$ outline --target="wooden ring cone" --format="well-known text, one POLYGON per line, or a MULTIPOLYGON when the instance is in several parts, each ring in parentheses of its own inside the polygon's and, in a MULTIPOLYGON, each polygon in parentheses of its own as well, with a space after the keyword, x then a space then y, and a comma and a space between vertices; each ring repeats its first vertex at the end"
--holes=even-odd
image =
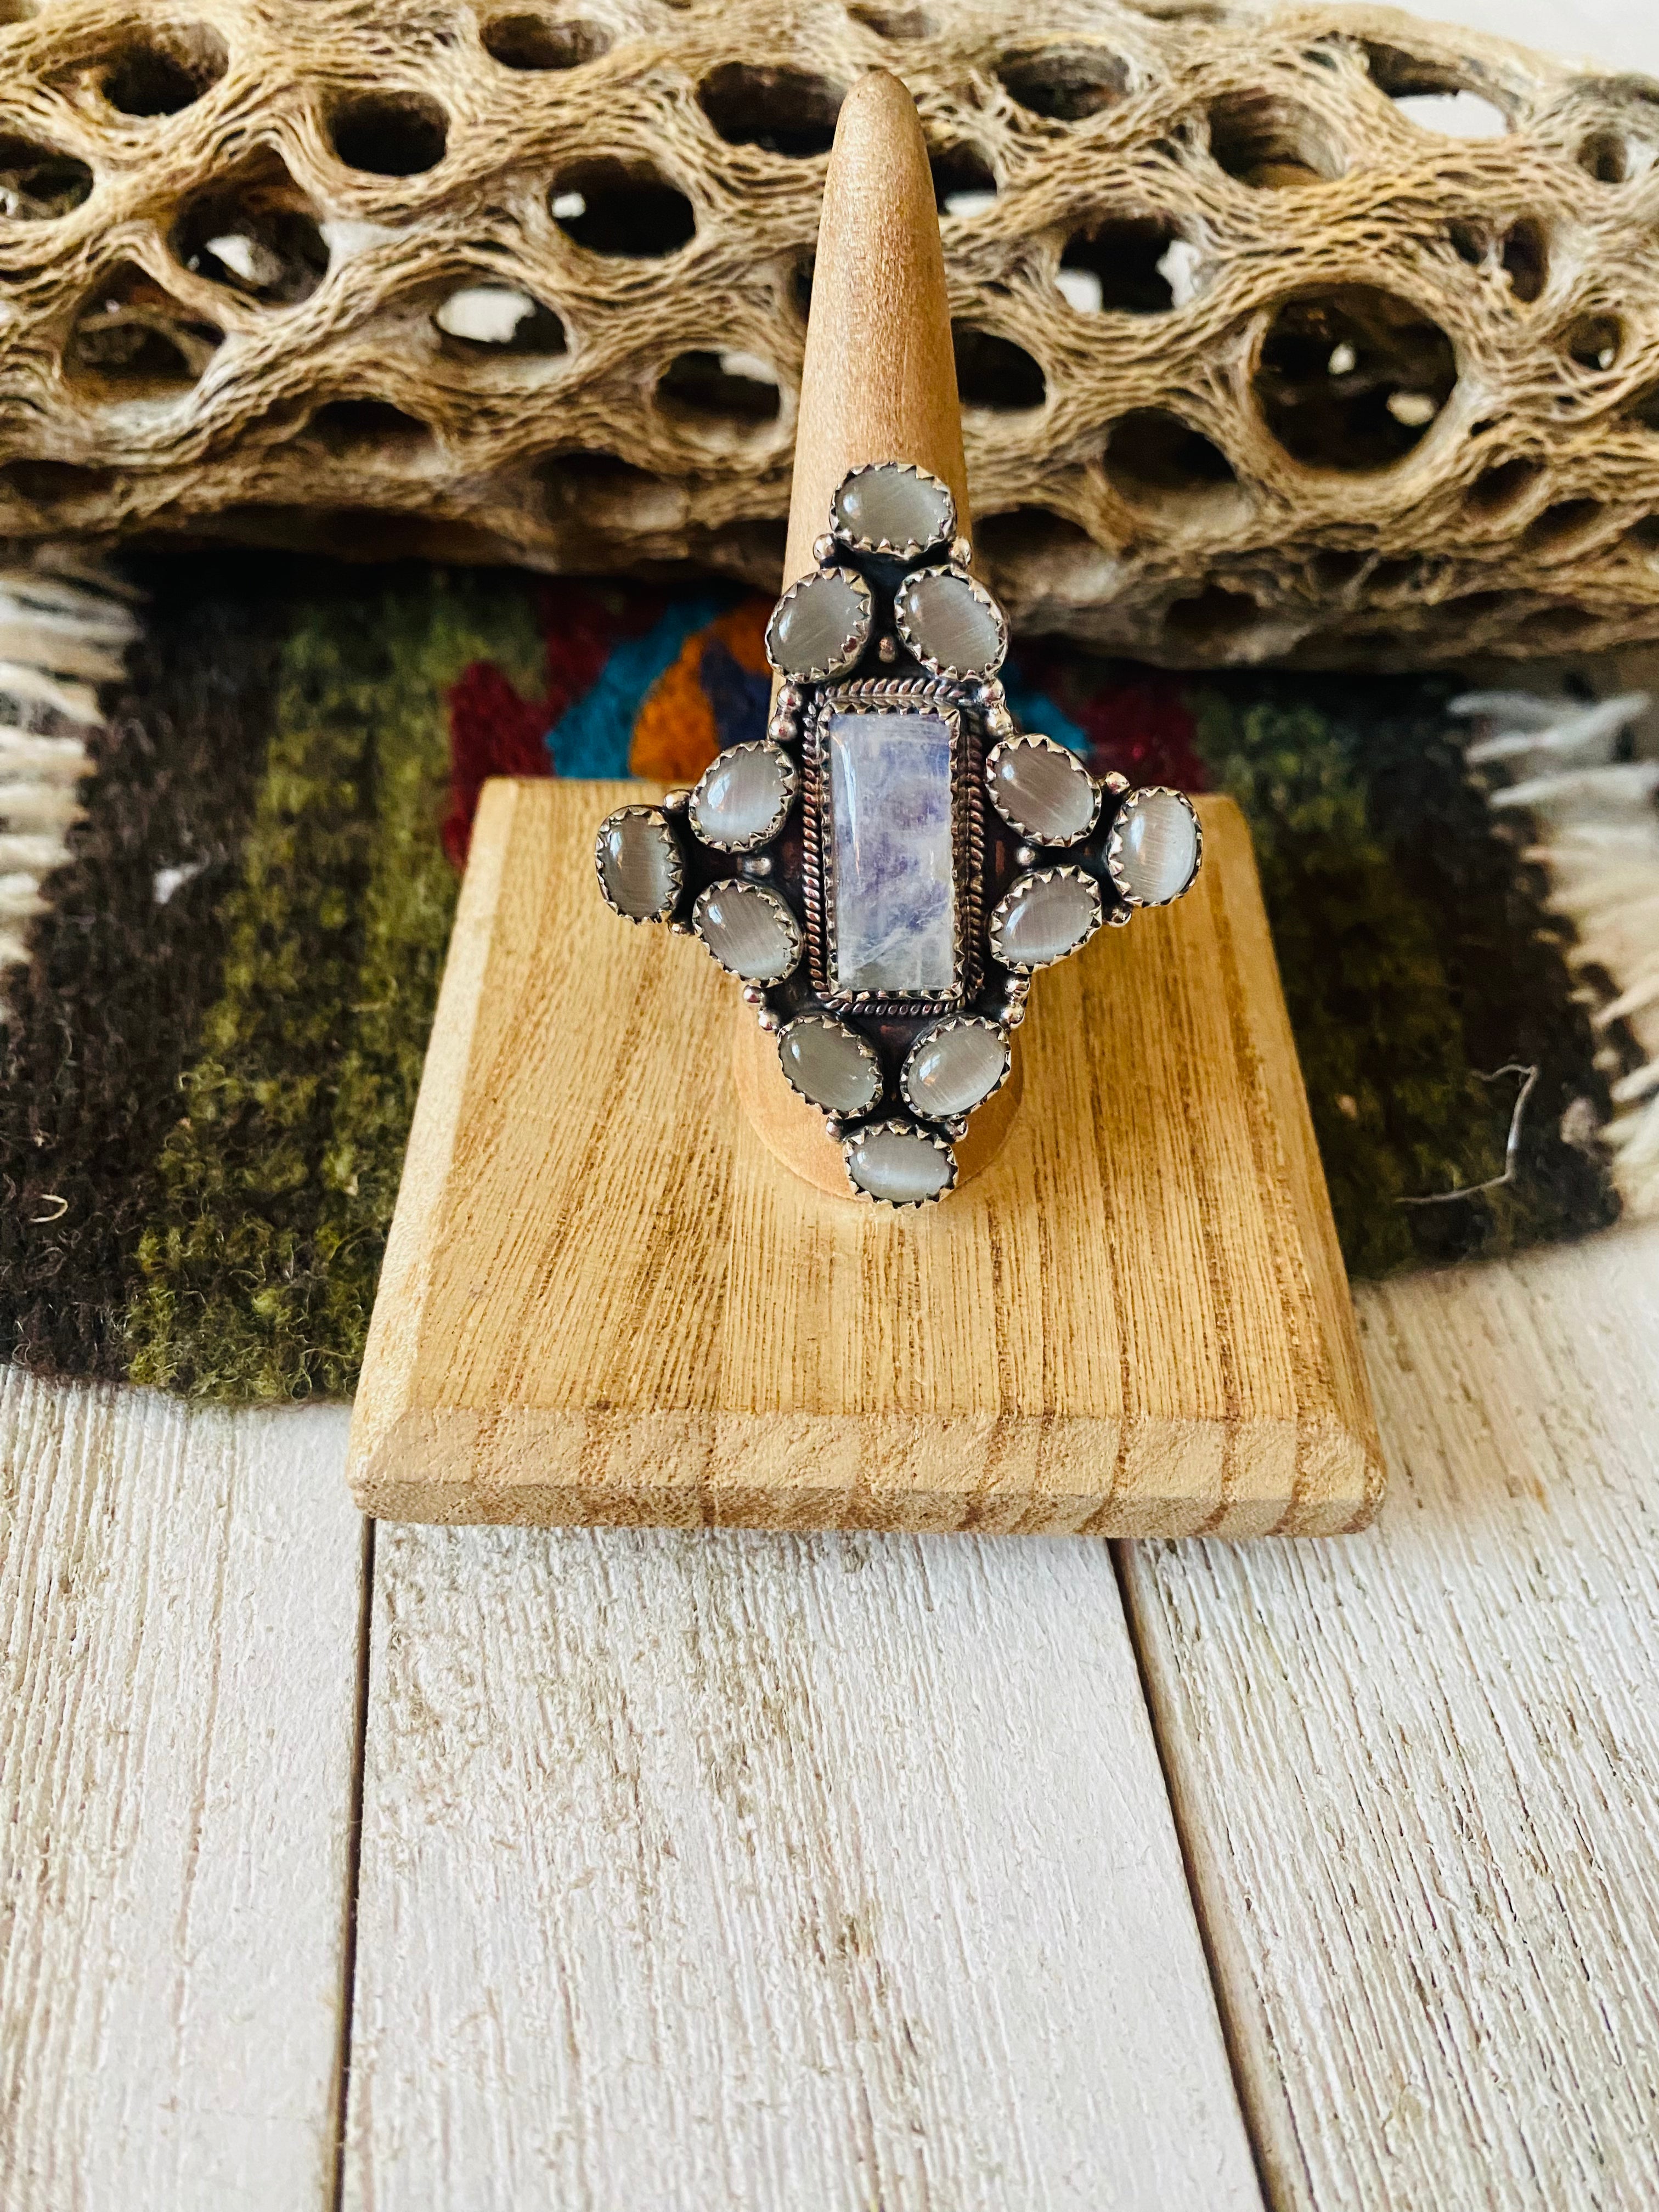
MULTIPOLYGON (((783 586, 814 570, 813 542, 826 529, 832 495, 849 469, 891 459, 915 463, 950 485, 962 535, 972 534, 944 259, 926 143, 914 100, 896 76, 876 71, 857 81, 842 103, 826 177, 805 355, 783 586)), ((774 1155, 816 1188, 854 1200, 840 1148, 826 1137, 823 1116, 790 1087, 778 1063, 775 1036, 759 1030, 750 1006, 739 1006, 735 1019, 732 1070, 739 1100, 757 1134, 774 1155)), ((957 1188, 988 1166, 1011 1131, 1022 1091, 1018 1049, 1007 1082, 973 1115, 957 1148, 957 1188)))

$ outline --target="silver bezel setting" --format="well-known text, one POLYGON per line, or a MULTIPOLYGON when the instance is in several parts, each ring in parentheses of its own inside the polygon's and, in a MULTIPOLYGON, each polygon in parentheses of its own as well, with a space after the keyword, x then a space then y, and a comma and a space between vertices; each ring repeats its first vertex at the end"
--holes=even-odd
POLYGON ((934 1023, 915 1039, 907 1054, 899 1079, 899 1092, 908 1109, 924 1121, 948 1122, 975 1113, 1005 1085, 1012 1073, 1013 1050, 1012 1036, 1002 1024, 981 1015, 958 1014, 934 1023), (974 1027, 988 1030, 1000 1041, 1004 1053, 1003 1072, 988 1091, 972 1104, 948 1115, 934 1112, 915 1098, 910 1087, 911 1066, 918 1054, 943 1031, 974 1027))
POLYGON ((977 789, 978 741, 962 711, 965 700, 960 689, 945 680, 871 679, 822 691, 808 710, 803 735, 805 854, 803 890, 811 979, 815 994, 827 1010, 874 1017, 943 1015, 957 1010, 977 987, 982 911, 983 832, 977 789), (836 926, 834 835, 826 787, 825 732, 831 716, 847 713, 923 714, 945 721, 950 734, 954 896, 952 983, 948 992, 907 995, 871 991, 844 993, 835 986, 836 926))
POLYGON ((1191 889, 1201 868, 1203 854, 1203 826, 1188 795, 1171 787, 1146 786, 1131 792, 1122 801, 1109 833, 1104 853, 1105 864, 1115 890, 1125 905, 1138 911, 1172 904, 1191 889), (1121 852, 1121 829, 1126 820, 1145 799, 1154 796, 1178 799, 1191 815, 1194 829, 1194 865, 1184 884, 1167 898, 1153 901, 1133 896, 1124 885, 1118 864, 1121 852))
POLYGON ((827 682, 847 673, 856 665, 869 641, 873 625, 873 599, 869 583, 857 570, 841 567, 821 568, 798 580, 781 594, 769 619, 765 635, 765 647, 769 664, 775 672, 797 684, 827 682), (791 603, 804 592, 830 577, 838 577, 854 585, 860 601, 861 621, 844 635, 837 657, 830 663, 799 669, 787 667, 775 656, 773 641, 778 623, 791 603))
POLYGON ((873 1110, 880 1103, 886 1088, 878 1053, 867 1039, 829 1012, 817 1009, 808 1009, 782 1025, 776 1036, 781 1071, 792 1090, 827 1118, 854 1120, 873 1110), (783 1056, 785 1042, 793 1032, 807 1026, 828 1028, 853 1041, 874 1075, 874 1091, 867 1103, 859 1108, 830 1107, 811 1097, 795 1080, 783 1056))
POLYGON ((692 904, 691 926, 699 940, 723 969, 746 983, 753 982, 763 988, 775 987, 786 981, 798 968, 805 944, 800 924, 789 904, 777 890, 749 878, 728 878, 707 884, 692 904), (714 949, 704 934, 702 925, 708 902, 718 893, 731 892, 758 897, 769 902, 784 918, 791 935, 792 951, 788 964, 776 974, 759 977, 744 975, 714 949))
POLYGON ((1023 839, 1048 849, 1065 849, 1086 841, 1097 825, 1103 796, 1101 785, 1072 750, 1042 732, 1028 732, 1001 738, 988 756, 985 765, 985 785, 988 800, 1002 821, 1023 839), (1086 824, 1070 836, 1054 838, 1018 818, 1005 803, 994 783, 997 766, 1003 755, 1028 746, 1060 755, 1091 790, 1093 805, 1086 824))
POLYGON ((894 595, 895 626, 904 646, 921 664, 936 676, 951 681, 962 682, 992 678, 1006 659, 1010 640, 1006 618, 998 601, 969 573, 953 562, 914 569, 899 582, 894 595), (947 576, 963 583, 994 618, 1000 640, 994 657, 988 663, 966 669, 940 662, 925 651, 915 638, 903 611, 903 593, 908 586, 929 576, 947 576))
POLYGON ((694 834, 701 843, 713 851, 734 854, 750 853, 772 842, 781 832, 801 787, 798 766, 775 740, 764 739, 743 742, 724 749, 707 767, 687 797, 686 811, 694 834), (775 816, 758 831, 742 840, 720 839, 702 827, 699 817, 700 799, 709 775, 739 755, 767 754, 775 759, 783 771, 783 793, 775 816))
POLYGON ((958 1169, 953 1146, 927 1126, 896 1116, 879 1121, 864 1123, 842 1140, 841 1149, 848 1182, 855 1197, 870 1204, 890 1207, 894 1212, 912 1211, 939 1202, 956 1188, 958 1169), (914 1200, 894 1200, 881 1198, 858 1182, 853 1173, 852 1163, 854 1149, 867 1138, 883 1131, 923 1139, 946 1158, 950 1170, 949 1176, 938 1190, 914 1200))
POLYGON ((913 560, 933 546, 950 544, 956 533, 957 509, 953 494, 943 479, 914 464, 890 462, 864 464, 848 471, 832 496, 830 511, 830 534, 834 541, 854 551, 913 560), (841 497, 847 487, 862 476, 899 472, 939 488, 945 501, 945 525, 936 534, 924 540, 907 540, 902 543, 884 538, 875 539, 858 536, 838 520, 841 497))
POLYGON ((665 922, 672 918, 678 906, 684 886, 684 859, 665 813, 660 807, 631 804, 615 810, 602 821, 595 835, 594 856, 596 872, 603 900, 612 913, 632 924, 665 922), (614 823, 625 818, 645 818, 662 830, 671 855, 671 889, 665 902, 648 915, 632 915, 618 905, 612 896, 605 878, 603 847, 605 836, 614 823))
POLYGON ((1063 866, 1049 869, 1029 871, 1016 878, 992 912, 987 934, 994 959, 1016 975, 1030 975, 1058 964, 1086 945, 1103 925, 1105 912, 1098 882, 1085 871, 1076 866, 1063 866), (1087 887, 1094 902, 1094 917, 1088 929, 1061 951, 1043 961, 1027 961, 1012 958, 1004 948, 1002 934, 1015 901, 1032 885, 1065 878, 1076 880, 1087 887))

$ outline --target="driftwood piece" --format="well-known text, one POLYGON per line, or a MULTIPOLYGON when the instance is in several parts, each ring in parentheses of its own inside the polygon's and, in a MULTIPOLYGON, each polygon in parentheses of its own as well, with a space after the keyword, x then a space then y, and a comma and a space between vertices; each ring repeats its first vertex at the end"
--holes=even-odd
POLYGON ((1498 40, 1366 8, 1188 6, 1163 20, 1101 0, 1037 0, 1029 8, 733 0, 680 11, 649 0, 433 6, 426 0, 193 0, 137 15, 111 0, 0 0, 0 536, 216 535, 350 552, 517 558, 550 570, 637 569, 691 558, 772 586, 780 568, 811 258, 826 154, 840 98, 865 70, 892 68, 917 95, 935 164, 981 556, 1015 619, 1178 664, 1280 658, 1328 663, 1585 648, 1659 636, 1659 84, 1581 74, 1498 40))

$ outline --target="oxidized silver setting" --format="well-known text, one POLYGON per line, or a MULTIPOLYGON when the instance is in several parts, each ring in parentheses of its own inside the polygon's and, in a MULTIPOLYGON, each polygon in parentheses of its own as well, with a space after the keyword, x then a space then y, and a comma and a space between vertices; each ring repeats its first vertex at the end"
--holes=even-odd
POLYGON ((755 852, 773 841, 780 832, 800 790, 799 769, 775 738, 746 742, 726 748, 704 772, 687 797, 686 810, 691 828, 702 843, 712 850, 739 854, 755 852), (700 804, 709 778, 715 769, 738 755, 753 756, 769 755, 776 759, 784 772, 780 799, 771 821, 743 839, 720 838, 702 824, 701 817, 706 800, 700 804))
POLYGON ((1106 866, 1114 886, 1126 906, 1138 910, 1171 904, 1192 887, 1202 866, 1203 851, 1202 825, 1186 795, 1169 787, 1146 786, 1127 794, 1117 812, 1105 849, 1106 866), (1121 874, 1122 835, 1126 821, 1143 799, 1155 796, 1172 798, 1180 801, 1193 817, 1194 840, 1194 857, 1192 870, 1182 889, 1161 900, 1149 900, 1133 894, 1123 882, 1121 874))
POLYGON ((929 576, 947 576, 966 586, 976 601, 994 617, 999 637, 998 647, 990 661, 971 669, 959 668, 929 656, 915 635, 902 612, 896 607, 895 627, 899 640, 921 665, 938 677, 955 680, 993 677, 1006 655, 1010 641, 1006 615, 989 592, 961 566, 952 562, 916 569, 903 580, 906 584, 929 576))
POLYGON ((939 494, 945 502, 942 527, 933 538, 919 540, 912 538, 902 542, 860 535, 841 520, 842 497, 848 489, 869 476, 896 469, 896 464, 867 464, 850 471, 832 498, 830 514, 830 539, 854 552, 896 556, 908 562, 914 560, 933 545, 954 540, 956 529, 955 498, 942 479, 913 464, 896 465, 896 472, 925 484, 939 494))
POLYGON ((936 1015, 961 1006, 976 980, 981 846, 976 809, 968 802, 978 774, 977 750, 963 734, 962 689, 938 680, 883 679, 837 687, 823 692, 808 712, 803 744, 807 942, 814 987, 824 1006, 837 1012, 862 1012, 871 1016, 936 1015), (950 732, 956 880, 953 977, 949 990, 932 995, 890 994, 874 991, 840 992, 834 982, 836 954, 835 842, 829 822, 825 745, 830 719, 837 714, 923 714, 942 720, 950 732))
POLYGON ((670 921, 679 901, 684 884, 684 864, 663 808, 634 804, 614 811, 599 826, 595 836, 595 866, 602 897, 612 913, 632 924, 670 921), (606 834, 618 820, 647 818, 665 831, 670 859, 671 894, 657 913, 647 915, 632 915, 615 902, 605 880, 604 846, 606 834))
MULTIPOLYGON (((855 469, 837 489, 825 532, 813 544, 817 569, 782 594, 768 629, 773 667, 778 620, 813 578, 835 574, 853 584, 862 615, 824 665, 781 674, 764 738, 728 750, 775 754, 786 796, 764 829, 739 841, 720 837, 698 800, 708 778, 653 806, 623 807, 601 829, 594 848, 603 895, 619 914, 604 879, 605 832, 624 817, 648 817, 671 845, 672 894, 657 916, 678 933, 700 934, 717 893, 763 899, 779 921, 787 971, 743 984, 761 1028, 776 1035, 783 1077, 822 1114, 856 1196, 906 1211, 947 1195, 957 1180, 954 1142, 1012 1074, 1013 1032, 1025 1019, 1030 975, 1078 951, 1104 926, 1122 927, 1146 901, 1132 890, 1122 833, 1139 798, 1116 773, 1099 777, 1048 736, 1018 730, 995 672, 1008 649, 1008 624, 994 599, 967 570, 972 555, 946 485, 910 463, 890 462, 855 469), (923 574, 952 575, 994 618, 997 649, 986 667, 963 671, 929 658, 902 614, 902 587, 923 574), (875 845, 846 888, 862 939, 854 965, 897 945, 930 988, 913 992, 837 988, 837 806, 849 824, 874 823, 875 845), (997 790, 996 767, 1018 744, 1063 754, 1087 784, 1088 825, 1060 837, 1020 818, 1017 796, 997 790), (941 533, 928 544, 870 538, 841 520, 846 487, 885 471, 929 488, 941 533), (958 1026, 987 1033, 1003 1053, 999 1078, 969 1108, 950 1113, 945 1082, 933 1108, 912 1079, 924 1048, 958 1026), (1048 958, 1017 957, 1008 932, 1022 893, 1056 882, 1081 885, 1089 924, 1080 937, 1048 958), (851 1172, 863 1145, 879 1137, 905 1139, 939 1156, 939 1188, 919 1197, 877 1199, 851 1172), (861 1089, 847 1061, 804 1072, 825 1090, 864 1100, 856 1109, 812 1101, 790 1071, 786 1042, 811 1024, 852 1040, 871 1079, 861 1089), (868 714, 890 726, 876 742, 850 740, 839 798, 829 763, 834 718, 868 714), (929 753, 916 756, 893 726, 910 714, 945 726, 949 771, 937 727, 927 732, 929 753), (947 848, 952 896, 949 934, 934 891, 912 900, 913 887, 942 883, 947 848), (852 757, 875 778, 873 800, 849 780, 852 757), (908 844, 887 828, 892 819, 923 824, 908 844)), ((1077 807, 1043 802, 1057 830, 1077 817, 1077 807)), ((904 513, 905 499, 890 485, 883 520, 904 513)), ((889 1156, 892 1187, 904 1188, 904 1152, 889 1156)), ((963 1088, 981 1079, 970 1054, 963 1088)), ((928 1180, 920 1152, 911 1182, 928 1180)), ((1190 884, 1202 860, 1198 834, 1190 884)), ((912 495, 911 516, 927 519, 912 495)))
POLYGON ((1089 775, 1070 750, 1041 732, 1022 732, 1000 739, 986 758, 986 784, 991 803, 1005 823, 1023 839, 1059 850, 1086 841, 1097 824, 1104 793, 1103 787, 1089 775), (1060 756, 1073 764, 1085 781, 1093 785, 1093 805, 1085 826, 1066 838, 1046 837, 1014 813, 997 785, 997 772, 1004 757, 1023 748, 1036 748, 1060 756))
POLYGON ((823 682, 845 675, 856 665, 869 640, 873 623, 873 605, 868 581, 855 569, 830 564, 798 580, 782 593, 769 619, 765 637, 767 656, 773 669, 795 684, 823 682), (811 665, 803 670, 789 670, 777 656, 775 641, 781 617, 808 586, 830 575, 851 583, 860 603, 863 619, 845 633, 836 657, 821 665, 811 665))
POLYGON ((958 1170, 952 1146, 930 1128, 895 1118, 865 1123, 842 1141, 842 1152, 853 1196, 872 1204, 890 1206, 896 1212, 917 1211, 923 1206, 939 1202, 955 1188, 958 1170), (854 1157, 866 1139, 887 1133, 926 1141, 944 1157, 949 1173, 940 1188, 927 1195, 903 1200, 878 1198, 859 1182, 853 1172, 854 1157))

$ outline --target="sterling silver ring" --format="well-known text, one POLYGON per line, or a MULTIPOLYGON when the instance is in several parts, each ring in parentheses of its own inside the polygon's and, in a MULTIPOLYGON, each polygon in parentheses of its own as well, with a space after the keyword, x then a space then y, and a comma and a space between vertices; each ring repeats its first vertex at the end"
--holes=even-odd
POLYGON ((853 469, 837 489, 811 573, 784 591, 766 633, 769 659, 780 678, 766 739, 726 748, 692 788, 613 812, 599 828, 595 854, 600 890, 614 913, 695 934, 740 981, 763 1030, 775 1034, 783 1075, 823 1116, 857 1196, 900 1208, 938 1201, 956 1186, 956 1147, 972 1113, 1006 1081, 1033 973, 1073 954, 1103 926, 1125 926, 1138 908, 1168 904, 1189 890, 1202 862, 1201 828, 1189 799, 1178 791, 1094 777, 1073 753, 1041 732, 1018 730, 997 674, 1010 641, 1003 610, 975 576, 948 486, 912 465, 890 461, 853 469))

